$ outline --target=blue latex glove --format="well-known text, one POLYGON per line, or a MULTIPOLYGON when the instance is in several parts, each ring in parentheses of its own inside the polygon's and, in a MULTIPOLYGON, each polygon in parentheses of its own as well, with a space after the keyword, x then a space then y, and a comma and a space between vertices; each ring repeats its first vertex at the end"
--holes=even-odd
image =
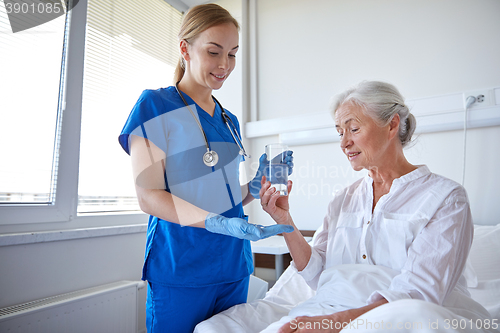
POLYGON ((293 226, 287 225, 281 225, 277 224, 269 226, 262 226, 248 223, 244 218, 228 218, 220 215, 209 213, 205 220, 205 229, 213 233, 216 233, 254 241, 266 238, 284 232, 291 232, 294 230, 293 226))
MULTIPOLYGON (((249 190, 251 194, 255 199, 259 199, 259 194, 261 187, 261 181, 262 177, 265 173, 268 163, 265 152, 261 156, 259 160, 259 167, 257 171, 256 176, 250 181, 249 186, 249 190)), ((283 156, 279 155, 273 158, 273 161, 276 161, 277 163, 284 162, 288 165, 288 175, 291 175, 293 171, 293 151, 288 150, 283 153, 283 156)))

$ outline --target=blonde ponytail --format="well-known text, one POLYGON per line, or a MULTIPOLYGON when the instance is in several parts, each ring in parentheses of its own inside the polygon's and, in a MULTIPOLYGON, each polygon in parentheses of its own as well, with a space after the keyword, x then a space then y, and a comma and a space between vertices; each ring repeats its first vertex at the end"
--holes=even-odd
POLYGON ((185 72, 185 70, 184 59, 180 56, 174 72, 174 84, 180 81, 182 78, 185 72))

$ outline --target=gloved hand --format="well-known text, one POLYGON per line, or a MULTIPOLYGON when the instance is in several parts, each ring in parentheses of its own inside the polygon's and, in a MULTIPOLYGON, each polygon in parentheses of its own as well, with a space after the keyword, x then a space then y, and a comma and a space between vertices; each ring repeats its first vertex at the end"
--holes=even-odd
MULTIPOLYGON (((249 186, 249 190, 251 194, 255 199, 259 199, 259 192, 261 188, 261 181, 262 177, 265 173, 268 163, 265 152, 259 159, 259 167, 257 171, 256 176, 250 181, 249 186)), ((288 150, 283 153, 283 156, 279 155, 273 158, 273 160, 278 160, 277 163, 281 161, 285 162, 288 166, 288 175, 291 175, 293 171, 293 151, 288 150)))
POLYGON ((284 232, 291 232, 294 230, 293 226, 287 225, 281 225, 277 224, 269 226, 262 226, 248 223, 244 218, 228 218, 217 214, 209 213, 205 220, 205 229, 213 233, 216 233, 254 241, 266 238, 284 232))

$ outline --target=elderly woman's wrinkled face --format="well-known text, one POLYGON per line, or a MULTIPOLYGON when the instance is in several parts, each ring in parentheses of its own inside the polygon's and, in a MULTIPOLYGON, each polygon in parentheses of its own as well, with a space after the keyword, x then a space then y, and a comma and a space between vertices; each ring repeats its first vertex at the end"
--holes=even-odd
POLYGON ((372 169, 380 167, 384 161, 384 155, 389 144, 389 138, 387 126, 381 127, 357 105, 349 104, 344 104, 335 112, 335 118, 336 128, 341 138, 340 147, 349 160, 354 170, 359 171, 363 169, 372 169))

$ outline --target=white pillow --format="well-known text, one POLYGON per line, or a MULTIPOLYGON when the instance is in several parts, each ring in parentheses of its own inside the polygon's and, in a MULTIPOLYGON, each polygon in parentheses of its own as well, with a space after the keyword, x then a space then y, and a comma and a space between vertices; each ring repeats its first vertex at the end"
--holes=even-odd
POLYGON ((493 226, 484 226, 476 225, 474 231, 474 239, 469 256, 466 270, 464 273, 472 298, 481 304, 491 313, 492 317, 500 320, 500 224, 493 226))
POLYGON ((493 226, 487 226, 475 225, 474 232, 474 238, 469 256, 470 263, 477 276, 477 281, 486 281, 500 279, 500 224, 493 226))
POLYGON ((250 275, 248 291, 247 296, 247 302, 249 303, 255 300, 264 298, 266 293, 268 290, 268 282, 261 279, 253 275, 250 275))

